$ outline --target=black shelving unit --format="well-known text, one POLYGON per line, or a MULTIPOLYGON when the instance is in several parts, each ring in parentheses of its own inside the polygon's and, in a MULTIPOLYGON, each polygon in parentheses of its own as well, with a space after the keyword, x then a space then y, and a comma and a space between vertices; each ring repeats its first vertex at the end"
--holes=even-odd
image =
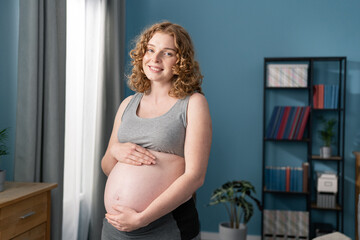
MULTIPOLYGON (((344 226, 344 213, 343 209, 344 197, 344 165, 345 131, 346 67, 347 61, 346 57, 283 57, 279 58, 264 58, 264 83, 263 106, 263 125, 262 164, 263 168, 262 173, 262 201, 264 209, 277 210, 273 203, 286 202, 299 201, 304 202, 299 210, 308 212, 309 220, 308 237, 303 239, 312 239, 315 235, 314 225, 317 221, 317 216, 330 213, 333 223, 336 222, 334 228, 338 231, 343 232, 344 226), (308 174, 308 192, 293 192, 266 190, 265 175, 266 167, 274 163, 281 165, 283 161, 281 158, 274 160, 275 156, 268 153, 274 148, 280 148, 285 149, 291 146, 300 149, 305 149, 304 158, 300 160, 309 164, 308 174), (298 106, 310 106, 310 112, 304 136, 302 140, 270 139, 266 138, 266 133, 269 122, 271 112, 274 105, 289 105, 285 102, 282 104, 278 97, 284 95, 303 96, 301 101, 294 100, 300 102, 298 106), (268 64, 307 64, 307 86, 303 87, 271 87, 267 85, 268 69, 268 64), (318 165, 331 168, 338 175, 338 192, 336 198, 336 208, 327 208, 316 206, 316 180, 315 175, 318 165), (336 141, 332 148, 333 156, 325 159, 320 157, 318 153, 319 149, 315 146, 318 141, 318 137, 316 133, 319 129, 316 118, 320 115, 330 116, 337 119, 336 134, 336 141), (338 107, 330 109, 320 109, 314 108, 313 97, 315 84, 328 84, 329 79, 335 84, 339 85, 338 102, 338 107), (270 98, 274 98, 273 102, 270 98)), ((262 214, 262 239, 265 239, 264 234, 264 214, 262 214)), ((286 154, 291 156, 291 152, 286 154)))

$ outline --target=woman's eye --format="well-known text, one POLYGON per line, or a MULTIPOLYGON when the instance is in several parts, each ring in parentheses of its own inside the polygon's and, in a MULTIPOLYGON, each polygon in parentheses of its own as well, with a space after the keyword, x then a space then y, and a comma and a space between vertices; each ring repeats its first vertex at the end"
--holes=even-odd
POLYGON ((152 53, 155 51, 152 49, 147 49, 147 52, 152 53))
POLYGON ((169 57, 173 56, 173 53, 169 52, 164 52, 164 55, 169 57))

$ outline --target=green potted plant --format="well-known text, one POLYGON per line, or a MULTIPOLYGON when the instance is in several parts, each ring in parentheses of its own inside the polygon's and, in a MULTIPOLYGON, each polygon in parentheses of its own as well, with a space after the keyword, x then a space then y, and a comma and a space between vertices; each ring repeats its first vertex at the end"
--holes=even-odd
POLYGON ((229 218, 229 222, 219 224, 219 231, 220 239, 225 240, 230 240, 234 239, 238 240, 242 239, 245 240, 247 233, 247 228, 246 224, 248 223, 252 216, 254 211, 253 204, 249 201, 250 199, 255 202, 259 209, 259 210, 263 210, 259 200, 255 198, 252 194, 255 194, 255 189, 253 185, 247 181, 242 180, 238 181, 231 181, 227 182, 220 187, 214 190, 210 199, 209 205, 214 205, 222 203, 225 207, 227 211, 229 218))
POLYGON ((323 142, 324 145, 320 148, 320 157, 323 158, 327 158, 331 157, 331 144, 335 135, 334 128, 336 123, 336 119, 333 118, 328 120, 321 116, 320 119, 323 125, 323 128, 319 131, 320 137, 320 138, 323 142))
MULTIPOLYGON (((0 131, 0 161, 2 157, 2 156, 7 155, 9 154, 7 145, 6 145, 8 137, 8 129, 6 128, 1 130, 0 131)), ((0 192, 4 190, 4 186, 6 171, 0 169, 0 192)))

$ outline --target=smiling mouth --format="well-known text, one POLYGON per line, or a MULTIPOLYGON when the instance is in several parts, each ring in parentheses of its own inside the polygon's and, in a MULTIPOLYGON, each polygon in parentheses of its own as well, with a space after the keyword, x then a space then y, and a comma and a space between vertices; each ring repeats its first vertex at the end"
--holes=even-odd
POLYGON ((162 71, 162 69, 160 68, 155 67, 151 66, 149 66, 149 69, 153 71, 158 72, 162 71))

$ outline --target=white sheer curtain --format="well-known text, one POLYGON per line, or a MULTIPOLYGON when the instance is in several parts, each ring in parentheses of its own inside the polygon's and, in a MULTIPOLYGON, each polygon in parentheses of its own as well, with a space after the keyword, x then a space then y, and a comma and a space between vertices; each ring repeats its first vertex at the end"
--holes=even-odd
POLYGON ((64 180, 63 217, 62 239, 66 240, 79 239, 88 239, 89 226, 90 222, 92 197, 94 169, 95 161, 99 161, 96 156, 98 155, 98 135, 102 124, 101 119, 103 92, 102 88, 104 79, 104 50, 105 28, 105 20, 106 0, 67 0, 67 40, 66 73, 66 107, 65 130, 65 147, 64 180))

